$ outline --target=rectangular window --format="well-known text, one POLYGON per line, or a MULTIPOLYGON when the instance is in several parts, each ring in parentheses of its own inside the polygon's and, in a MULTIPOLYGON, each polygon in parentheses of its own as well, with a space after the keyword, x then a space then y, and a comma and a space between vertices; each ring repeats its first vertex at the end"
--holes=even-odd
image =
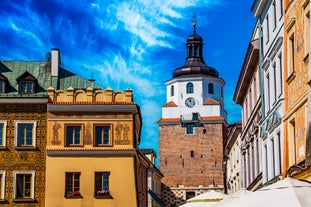
POLYGON ((65 190, 66 194, 65 195, 66 197, 77 196, 81 196, 80 189, 80 172, 66 172, 65 190))
POLYGON ((282 57, 282 53, 280 53, 278 57, 279 71, 279 76, 280 84, 278 97, 279 95, 280 97, 283 92, 283 69, 282 64, 283 66, 282 57))
POLYGON ((95 172, 95 195, 110 195, 109 182, 110 172, 95 172))
POLYGON ((6 130, 7 122, 2 120, 0 120, 0 147, 2 147, 6 146, 6 130))
POLYGON ((297 160, 296 151, 296 133, 295 120, 293 117, 293 119, 289 121, 289 144, 288 142, 289 148, 289 162, 290 166, 294 164, 296 164, 297 160))
POLYGON ((24 121, 19 120, 21 121, 15 121, 15 147, 35 147, 36 145, 35 138, 36 140, 36 121, 24 121))
POLYGON ((275 29, 277 25, 276 9, 276 3, 274 0, 272 5, 273 7, 273 28, 275 29))
POLYGON ((109 126, 105 125, 107 126, 95 126, 94 131, 95 129, 95 134, 94 132, 95 138, 95 142, 94 140, 95 146, 111 145, 111 126, 107 125, 109 126))
POLYGON ((66 129, 66 146, 81 146, 82 144, 82 126, 80 125, 70 125, 65 127, 66 129))
POLYGON ((310 6, 308 6, 304 8, 305 15, 304 16, 304 39, 305 39, 304 41, 305 55, 306 57, 309 53, 310 47, 310 12, 308 8, 310 6))
POLYGON ((277 100, 277 81, 276 77, 277 79, 276 68, 276 63, 273 63, 272 67, 273 71, 272 70, 273 76, 273 84, 272 82, 273 86, 272 85, 273 89, 271 92, 273 93, 273 99, 272 103, 275 103, 277 100))
POLYGON ((270 107, 271 105, 270 100, 271 100, 270 85, 270 81, 269 74, 266 74, 266 80, 265 85, 266 83, 265 91, 267 95, 264 97, 266 98, 265 103, 267 110, 266 112, 270 111, 270 107))
POLYGON ((295 52, 295 48, 294 41, 295 43, 294 33, 291 35, 290 35, 288 43, 288 69, 289 67, 288 72, 288 77, 289 77, 294 73, 295 69, 294 70, 295 64, 295 56, 294 58, 295 52))
POLYGON ((190 123, 186 125, 186 134, 194 134, 194 124, 192 123, 190 123))
POLYGON ((13 171, 14 187, 13 195, 13 199, 34 199, 34 188, 35 172, 33 171, 13 171))
POLYGON ((31 94, 33 93, 34 83, 35 82, 29 81, 22 81, 21 83, 20 81, 21 91, 20 89, 21 93, 27 94, 31 94))
POLYGON ((4 199, 5 191, 5 171, 0 171, 0 200, 3 200, 4 199))
POLYGON ((267 14, 266 19, 266 43, 270 42, 269 41, 269 34, 270 36, 269 31, 270 33, 269 28, 269 17, 267 14))

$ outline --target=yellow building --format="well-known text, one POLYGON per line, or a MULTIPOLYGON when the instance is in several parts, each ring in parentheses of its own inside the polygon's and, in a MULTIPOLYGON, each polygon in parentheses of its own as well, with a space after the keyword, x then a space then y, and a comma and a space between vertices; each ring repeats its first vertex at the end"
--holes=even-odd
MULTIPOLYGON (((137 174, 135 170, 141 170, 140 176, 146 178, 146 170, 140 169, 140 164, 145 161, 141 159, 137 160, 138 156, 136 149, 140 133, 141 121, 139 107, 132 102, 132 90, 114 92, 109 88, 104 91, 100 90, 94 91, 90 88, 85 91, 68 88, 67 91, 56 91, 52 88, 49 88, 49 99, 47 121, 47 147, 46 170, 46 207, 75 206, 105 206, 109 207, 118 206, 138 206, 138 202, 143 199, 147 191, 141 193, 136 187, 137 174)), ((142 163, 142 165, 147 167, 148 163, 142 163)))
POLYGON ((284 150, 283 176, 293 176, 299 179, 307 179, 311 181, 310 163, 305 163, 306 155, 306 141, 308 101, 308 75, 309 65, 310 37, 310 5, 309 0, 285 0, 284 3, 284 47, 285 51, 284 58, 284 91, 285 105, 283 121, 284 121, 284 136, 285 134, 284 150))

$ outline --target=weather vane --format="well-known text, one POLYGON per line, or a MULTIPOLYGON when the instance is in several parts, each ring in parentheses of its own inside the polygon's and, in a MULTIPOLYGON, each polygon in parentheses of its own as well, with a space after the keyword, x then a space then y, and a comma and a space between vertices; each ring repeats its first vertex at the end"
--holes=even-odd
POLYGON ((196 26, 197 20, 196 15, 197 14, 193 13, 192 19, 192 23, 194 30, 194 34, 196 31, 196 26))

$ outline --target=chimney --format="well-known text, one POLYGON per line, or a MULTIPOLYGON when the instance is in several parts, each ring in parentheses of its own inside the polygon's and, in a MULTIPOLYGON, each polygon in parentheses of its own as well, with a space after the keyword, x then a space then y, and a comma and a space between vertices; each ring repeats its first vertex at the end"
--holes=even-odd
POLYGON ((58 71, 61 64, 60 57, 60 53, 59 49, 55 48, 50 49, 52 50, 51 55, 52 56, 51 61, 51 75, 55 77, 59 76, 58 75, 58 71))

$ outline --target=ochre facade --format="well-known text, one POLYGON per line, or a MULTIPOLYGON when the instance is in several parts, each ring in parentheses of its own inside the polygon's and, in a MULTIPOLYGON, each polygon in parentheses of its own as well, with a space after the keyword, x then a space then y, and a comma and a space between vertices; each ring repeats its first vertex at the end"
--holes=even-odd
POLYGON ((284 18, 284 47, 285 51, 284 64, 284 84, 285 106, 285 114, 283 118, 284 124, 284 134, 285 142, 284 151, 283 176, 289 175, 297 178, 310 180, 311 175, 309 170, 310 164, 304 162, 306 158, 307 117, 308 103, 308 72, 309 68, 310 34, 310 5, 309 0, 296 0, 292 1, 284 1, 284 7, 285 11, 284 18))

